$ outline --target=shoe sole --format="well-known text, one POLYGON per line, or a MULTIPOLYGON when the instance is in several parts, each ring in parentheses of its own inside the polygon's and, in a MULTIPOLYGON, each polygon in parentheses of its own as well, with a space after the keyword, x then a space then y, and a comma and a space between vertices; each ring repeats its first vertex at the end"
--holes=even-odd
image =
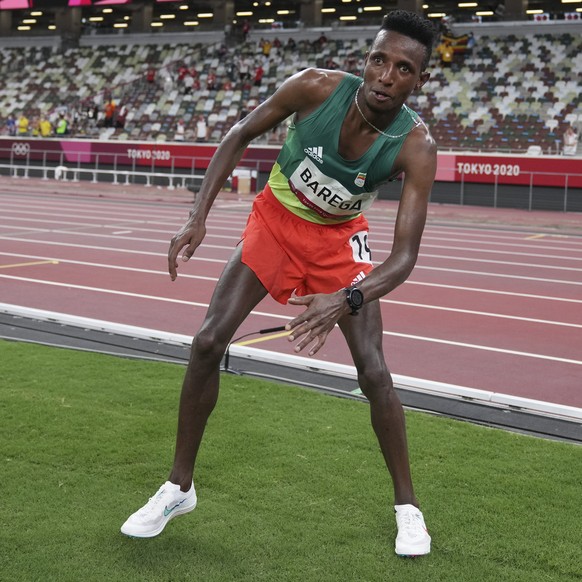
POLYGON ((140 539, 145 538, 150 538, 155 537, 161 534, 167 524, 174 518, 188 513, 194 510, 197 505, 197 501, 191 506, 187 506, 179 509, 167 516, 159 527, 155 530, 143 533, 131 533, 124 530, 123 525, 120 531, 128 537, 140 539))
POLYGON ((426 548, 416 548, 410 551, 403 551, 401 547, 394 552, 400 557, 405 558, 414 558, 430 554, 430 545, 426 548))

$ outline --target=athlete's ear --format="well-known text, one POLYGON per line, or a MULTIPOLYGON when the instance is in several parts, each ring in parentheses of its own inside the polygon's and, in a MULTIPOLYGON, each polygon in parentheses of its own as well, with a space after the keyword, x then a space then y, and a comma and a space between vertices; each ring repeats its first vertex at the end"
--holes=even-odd
POLYGON ((430 73, 426 71, 423 71, 420 75, 419 79, 416 84, 415 86, 415 90, 418 91, 423 87, 430 78, 430 73))

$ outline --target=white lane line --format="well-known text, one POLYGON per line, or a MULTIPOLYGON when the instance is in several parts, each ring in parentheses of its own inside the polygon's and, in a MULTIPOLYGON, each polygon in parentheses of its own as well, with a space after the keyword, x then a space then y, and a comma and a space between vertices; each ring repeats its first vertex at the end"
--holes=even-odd
MULTIPOLYGON (((186 305, 196 307, 208 308, 209 304, 164 297, 109 289, 82 285, 50 281, 46 281, 30 278, 5 275, 0 274, 0 279, 8 279, 25 282, 51 286, 62 287, 69 289, 77 289, 87 291, 149 300, 186 305)), ((251 311, 252 314, 266 317, 289 320, 294 317, 258 311, 251 311)))
MULTIPOLYGON (((133 267, 84 261, 51 257, 42 257, 38 255, 31 255, 25 254, 4 252, 0 251, 0 256, 8 256, 22 258, 35 258, 50 261, 58 261, 59 263, 79 265, 91 267, 142 273, 147 274, 162 275, 169 278, 169 275, 167 271, 133 267)), ((217 282, 219 277, 211 277, 200 275, 195 275, 184 273, 180 273, 180 278, 201 280, 217 282)))
POLYGON ((426 270, 450 273, 455 273, 472 275, 490 277, 494 277, 511 279, 531 281, 552 283, 570 285, 582 285, 582 281, 571 281, 536 277, 497 273, 482 271, 474 271, 461 269, 457 269, 416 265, 414 270, 426 270))
MULTIPOLYGON (((479 248, 481 249, 464 246, 461 247, 457 246, 439 245, 429 243, 425 245, 424 241, 421 245, 421 249, 420 255, 424 254, 422 248, 439 249, 468 252, 481 253, 496 255, 525 256, 530 257, 582 261, 582 256, 567 257, 560 254, 546 254, 534 252, 515 251, 513 250, 509 251, 479 248)), ((581 256, 581 249, 575 249, 555 248, 557 249, 551 249, 557 253, 571 252, 581 256)), ((508 245, 503 245, 507 247, 508 245)))
POLYGON ((392 336, 420 341, 435 343, 467 348, 494 352, 511 355, 540 359, 544 360, 577 365, 582 365, 582 361, 545 355, 493 347, 454 341, 407 334, 393 332, 383 331, 383 334, 392 336))
MULTIPOLYGON (((55 241, 32 241, 29 239, 6 236, 0 236, 0 240, 7 240, 17 242, 23 242, 33 244, 40 244, 44 247, 49 246, 61 246, 81 249, 107 251, 120 253, 137 254, 161 257, 167 257, 167 253, 158 253, 151 251, 143 251, 132 249, 122 249, 111 247, 73 243, 67 243, 55 241)), ((456 273, 488 277, 496 277, 568 285, 582 285, 582 281, 573 281, 554 279, 494 273, 485 271, 477 271, 416 265, 415 270, 424 270, 443 271, 447 273, 456 273)), ((196 260, 226 264, 226 259, 218 259, 206 258, 195 255, 189 260, 196 260)), ((199 248, 206 249, 233 250, 231 247, 223 247, 216 245, 203 245, 199 248)), ((156 242, 149 239, 143 239, 144 242, 156 242)), ((376 266, 381 263, 373 262, 376 266)), ((125 236, 122 240, 128 240, 125 236)))
MULTIPOLYGON (((168 220, 177 227, 182 224, 187 217, 181 216, 170 215, 166 217, 160 216, 156 209, 152 209, 142 216, 136 216, 133 212, 127 215, 114 211, 105 213, 98 210, 85 209, 78 214, 71 212, 57 212, 54 207, 42 212, 32 212, 29 210, 10 210, 11 215, 25 215, 23 216, 9 216, 6 211, 1 218, 5 220, 33 222, 51 222, 53 218, 60 222, 67 223, 73 219, 76 223, 80 220, 86 220, 90 218, 100 222, 107 221, 118 220, 122 222, 127 222, 143 224, 168 224, 168 220), (155 211, 155 218, 152 218, 152 211, 155 211), (40 218, 33 218, 33 216, 40 216, 40 218)), ((216 215, 210 214, 208 219, 217 222, 223 222, 232 226, 233 220, 238 221, 243 227, 246 222, 246 216, 230 216, 226 215, 222 218, 216 215)))
MULTIPOLYGON (((383 298, 379 302, 384 303, 419 308, 451 312, 485 317, 489 317, 566 327, 582 328, 582 324, 577 324, 552 320, 547 320, 511 315, 449 307, 427 304, 410 302, 383 298)), ((39 259, 45 261, 57 261, 61 263, 78 265, 99 268, 157 275, 168 277, 168 273, 165 271, 101 263, 27 254, 3 252, 0 251, 0 255, 23 259, 39 259)), ((186 279, 202 280, 216 282, 218 281, 218 277, 210 277, 198 275, 186 274, 179 275, 186 279)))
MULTIPOLYGON (((421 253, 420 260, 426 258, 468 262, 475 263, 492 263, 496 265, 502 265, 565 271, 582 272, 582 267, 570 267, 554 265, 547 265, 508 261, 481 259, 421 253)), ((52 234, 64 234, 85 237, 113 239, 121 239, 125 241, 156 243, 167 245, 168 241, 165 239, 154 239, 150 237, 139 237, 117 236, 111 233, 96 233, 56 229, 52 229, 48 231, 52 234)), ((206 238, 226 238, 238 241, 240 237, 236 237, 208 234, 206 238)), ((230 246, 212 245, 212 248, 219 250, 233 250, 235 245, 230 246)), ((11 240, 23 240, 16 237, 12 237, 8 235, 3 235, 0 239, 11 240)), ((40 244, 51 244, 47 241, 36 240, 26 242, 36 242, 40 244)), ((418 264, 415 268, 436 268, 434 267, 424 267, 418 264)), ((373 261, 376 266, 381 263, 378 261, 373 261)), ((563 257, 552 257, 563 260, 563 257)), ((477 270, 472 272, 480 273, 477 270)), ((501 273, 497 276, 504 276, 501 273)), ((454 273, 454 268, 450 270, 454 273)), ((77 227, 82 226, 77 224, 77 227)))
MULTIPOLYGON (((545 355, 467 343, 402 333, 383 331, 385 335, 433 343, 506 354, 571 364, 582 365, 582 361, 545 355)), ((100 288, 96 287, 40 280, 31 278, 13 276, 0 274, 0 279, 5 279, 51 286, 62 287, 69 289, 77 289, 94 292, 171 303, 207 308, 208 304, 170 298, 100 288)), ((251 314, 282 320, 291 320, 291 316, 256 311, 252 310, 251 314)))
MULTIPOLYGON (((514 242, 501 241, 497 238, 492 241, 469 241, 465 238, 456 238, 437 236, 427 227, 423 236, 423 241, 432 240, 451 242, 459 242, 462 246, 469 242, 476 243, 482 246, 469 249, 475 252, 488 252, 482 245, 521 247, 541 249, 580 251, 575 245, 572 249, 562 247, 558 248, 553 245, 543 245, 537 244, 533 245, 524 239, 520 242, 514 242)), ((49 217, 53 217, 66 224, 70 224, 72 219, 74 224, 78 224, 78 219, 87 220, 88 216, 86 211, 80 214, 57 212, 52 212, 49 210, 41 212, 33 212, 29 210, 11 211, 15 214, 23 214, 23 217, 11 216, 4 214, 3 219, 15 221, 50 222, 49 217), (31 218, 35 215, 41 218, 31 218)), ((170 216, 161 220, 158 215, 152 220, 151 211, 145 214, 143 218, 137 217, 133 213, 126 217, 117 212, 108 214, 100 217, 98 211, 91 211, 91 218, 102 221, 118 220, 124 222, 143 224, 167 224, 167 219, 174 219, 179 223, 181 217, 174 217, 170 216)), ((243 225, 247 222, 243 217, 224 216, 226 217, 209 215, 209 220, 213 218, 215 223, 225 222, 228 226, 216 226, 216 228, 225 230, 232 229, 233 218, 237 218, 239 223, 243 225)), ((374 230, 372 232, 374 242, 381 240, 388 242, 392 241, 393 229, 384 231, 374 230)), ((450 248, 456 249, 460 247, 432 244, 438 248, 450 248)), ((568 242, 577 243, 576 239, 568 242)), ((506 251, 491 251, 503 253, 506 251)), ((564 243, 563 238, 559 242, 564 243)), ((580 241, 582 245, 582 236, 580 241)))
MULTIPOLYGON (((497 259, 482 259, 471 257, 464 257, 430 254, 421 252, 419 256, 419 260, 425 258, 458 261, 462 261, 476 263, 492 263, 496 265, 518 266, 521 267, 536 268, 567 271, 582 272, 582 267, 571 267, 545 264, 527 263, 512 261, 505 261, 497 259)), ((566 258, 557 256, 553 257, 548 256, 547 258, 552 258, 562 260, 580 260, 582 259, 566 258)), ((85 233, 79 233, 83 235, 85 233)))
POLYGON ((380 299, 380 303, 388 303, 410 307, 428 309, 451 312, 472 315, 512 320, 547 325, 555 325, 565 327, 582 328, 582 324, 571 323, 565 322, 532 318, 495 313, 472 310, 431 305, 387 299, 380 299))
MULTIPOLYGON (((403 285, 414 285, 432 287, 470 292, 483 293, 498 295, 505 295, 515 297, 532 299, 544 301, 554 301, 572 303, 582 303, 582 299, 577 299, 515 292, 453 285, 408 280, 403 285)), ((27 254, 6 252, 0 251, 0 255, 13 257, 34 259, 39 258, 45 260, 57 260, 62 263, 74 264, 118 270, 124 270, 149 274, 161 274, 168 277, 168 272, 163 271, 117 265, 75 260, 51 256, 43 256, 27 254)), ((213 281, 218 281, 218 277, 210 277, 185 273, 181 273, 179 277, 186 278, 213 281)), ((381 299, 381 301, 391 301, 395 303, 404 303, 397 300, 387 300, 381 299)), ((440 307, 443 309, 453 310, 456 308, 448 308, 440 307)), ((194 257, 190 260, 198 260, 198 257, 194 257)), ((424 304, 420 304, 421 306, 432 307, 424 304)), ((216 260, 213 262, 224 262, 216 260)), ((154 255, 157 256, 166 256, 164 255, 154 255)))
MULTIPOLYGON (((429 231, 424 233, 422 248, 428 248, 458 250, 480 253, 488 253, 514 256, 518 255, 545 258, 576 260, 582 260, 582 257, 565 257, 559 254, 547 254, 519 251, 511 251, 467 247, 467 239, 448 239, 432 236, 429 231), (446 240, 450 242, 457 242, 466 246, 443 245, 426 242, 433 239, 440 240, 446 240)), ((80 222, 76 220, 64 220, 62 213, 51 213, 47 212, 39 213, 43 217, 37 219, 29 217, 31 212, 21 211, 27 216, 23 218, 3 216, 4 220, 47 223, 45 222, 55 222, 46 219, 52 215, 58 219, 59 224, 66 225, 94 227, 119 227, 119 224, 112 225, 108 224, 80 222)), ((149 215, 143 219, 136 219, 135 216, 125 218, 117 215, 108 220, 117 219, 123 223, 138 224, 151 226, 156 225, 163 225, 167 226, 167 222, 152 219, 149 215)), ((549 250, 557 252, 580 252, 579 248, 560 247, 535 245, 535 250, 549 250)), ((531 248, 531 246, 524 243, 479 242, 480 245, 502 245, 506 247, 520 247, 531 248)), ((374 237, 372 240, 375 247, 381 249, 385 243, 390 249, 392 238, 374 237)), ((233 231, 232 218, 228 222, 228 226, 223 227, 215 225, 211 228, 219 230, 233 231)), ((81 215, 69 214, 65 216, 70 219, 87 219, 86 213, 81 215)), ((135 228, 135 230, 143 230, 151 232, 167 232, 167 230, 157 230, 149 228, 135 228)), ((239 225, 244 227, 245 221, 241 220, 239 225)), ((104 221, 107 217, 101 217, 104 221)), ((231 237, 237 237, 234 233, 231 237)))
MULTIPOLYGON (((154 207, 157 215, 166 214, 168 219, 180 220, 183 214, 189 208, 172 202, 167 205, 139 203, 129 200, 121 200, 114 202, 101 199, 96 201, 86 199, 69 201, 56 198, 47 200, 46 197, 33 197, 39 201, 35 204, 35 210, 44 209, 48 211, 61 208, 67 211, 75 209, 79 212, 86 212, 89 207, 94 215, 112 213, 118 218, 121 211, 126 211, 128 217, 135 218, 135 213, 149 217, 154 207)), ((440 233, 447 237, 451 233, 457 235, 464 232, 473 236, 477 239, 487 238, 515 240, 515 237, 521 237, 538 236, 540 230, 534 226, 525 224, 525 228, 518 225, 506 224, 495 225, 469 224, 462 222, 455 224, 440 224, 437 217, 429 217, 426 228, 425 233, 440 233)), ((210 218, 214 215, 219 220, 224 220, 231 224, 233 217, 240 217, 226 212, 227 208, 234 208, 236 212, 241 207, 249 208, 252 201, 229 201, 218 198, 217 203, 220 207, 216 206, 211 210, 210 218)), ((389 232, 393 226, 396 213, 394 209, 394 215, 380 218, 369 215, 368 219, 375 232, 389 232)), ((570 233, 550 232, 542 232, 545 239, 568 239, 569 243, 582 244, 582 236, 570 233)), ((28 214, 34 213, 27 204, 23 204, 21 197, 10 198, 6 195, 3 199, 3 206, 13 206, 28 214)), ((376 203, 385 206, 387 201, 380 200, 376 203)), ((465 238, 459 242, 467 242, 465 238)), ((555 242, 550 240, 544 242, 555 242)))
MULTIPOLYGON (((67 243, 56 241, 42 241, 42 243, 28 239, 24 239, 2 236, 0 236, 0 240, 8 240, 33 244, 39 244, 43 247, 51 246, 75 248, 81 250, 89 250, 110 251, 116 253, 122 253, 142 255, 154 257, 163 257, 167 259, 167 253, 159 253, 151 251, 145 251, 134 249, 124 249, 113 247, 109 247, 93 245, 82 245, 74 243, 67 243)), ((224 259, 205 258, 196 255, 189 260, 195 260, 225 264, 228 262, 224 259)), ((200 248, 217 248, 214 246, 202 245, 200 248)), ((124 236, 122 240, 127 240, 124 236)))
POLYGON ((430 230, 425 230, 422 240, 439 241, 444 241, 450 243, 459 243, 460 245, 473 244, 477 244, 482 247, 487 246, 497 246, 533 249, 563 250, 581 252, 582 238, 576 239, 572 237, 567 239, 561 238, 554 241, 548 241, 545 238, 543 243, 537 242, 533 244, 527 239, 517 242, 513 239, 507 241, 500 238, 486 241, 478 240, 470 240, 466 238, 458 238, 451 236, 446 237, 434 235, 430 230), (546 242, 550 242, 553 244, 543 244, 546 242), (558 244, 563 246, 556 246, 558 244))
POLYGON ((499 290, 453 285, 408 280, 403 285, 415 285, 432 287, 472 292, 493 294, 498 295, 505 295, 517 297, 528 298, 551 301, 555 301, 577 303, 582 303, 582 299, 577 299, 549 296, 499 290))

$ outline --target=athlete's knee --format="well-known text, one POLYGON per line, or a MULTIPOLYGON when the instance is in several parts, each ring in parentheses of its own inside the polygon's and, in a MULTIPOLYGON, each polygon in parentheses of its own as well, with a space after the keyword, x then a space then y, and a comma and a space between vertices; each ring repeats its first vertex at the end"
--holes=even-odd
POLYGON ((192 343, 192 354, 199 358, 203 358, 213 360, 220 360, 224 354, 228 340, 223 340, 220 336, 215 328, 209 326, 207 327, 202 327, 194 337, 192 343))
POLYGON ((384 363, 368 363, 357 367, 358 379, 360 387, 365 396, 370 400, 388 396, 394 390, 392 378, 389 371, 384 363))

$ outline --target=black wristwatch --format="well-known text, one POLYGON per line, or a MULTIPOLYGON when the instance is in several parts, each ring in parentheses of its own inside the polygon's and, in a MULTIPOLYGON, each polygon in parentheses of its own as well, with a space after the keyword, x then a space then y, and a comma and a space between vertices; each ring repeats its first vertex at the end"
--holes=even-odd
POLYGON ((354 286, 350 287, 344 288, 346 295, 346 299, 348 304, 351 309, 351 315, 357 315, 358 312, 362 307, 364 303, 364 296, 361 290, 354 286))

